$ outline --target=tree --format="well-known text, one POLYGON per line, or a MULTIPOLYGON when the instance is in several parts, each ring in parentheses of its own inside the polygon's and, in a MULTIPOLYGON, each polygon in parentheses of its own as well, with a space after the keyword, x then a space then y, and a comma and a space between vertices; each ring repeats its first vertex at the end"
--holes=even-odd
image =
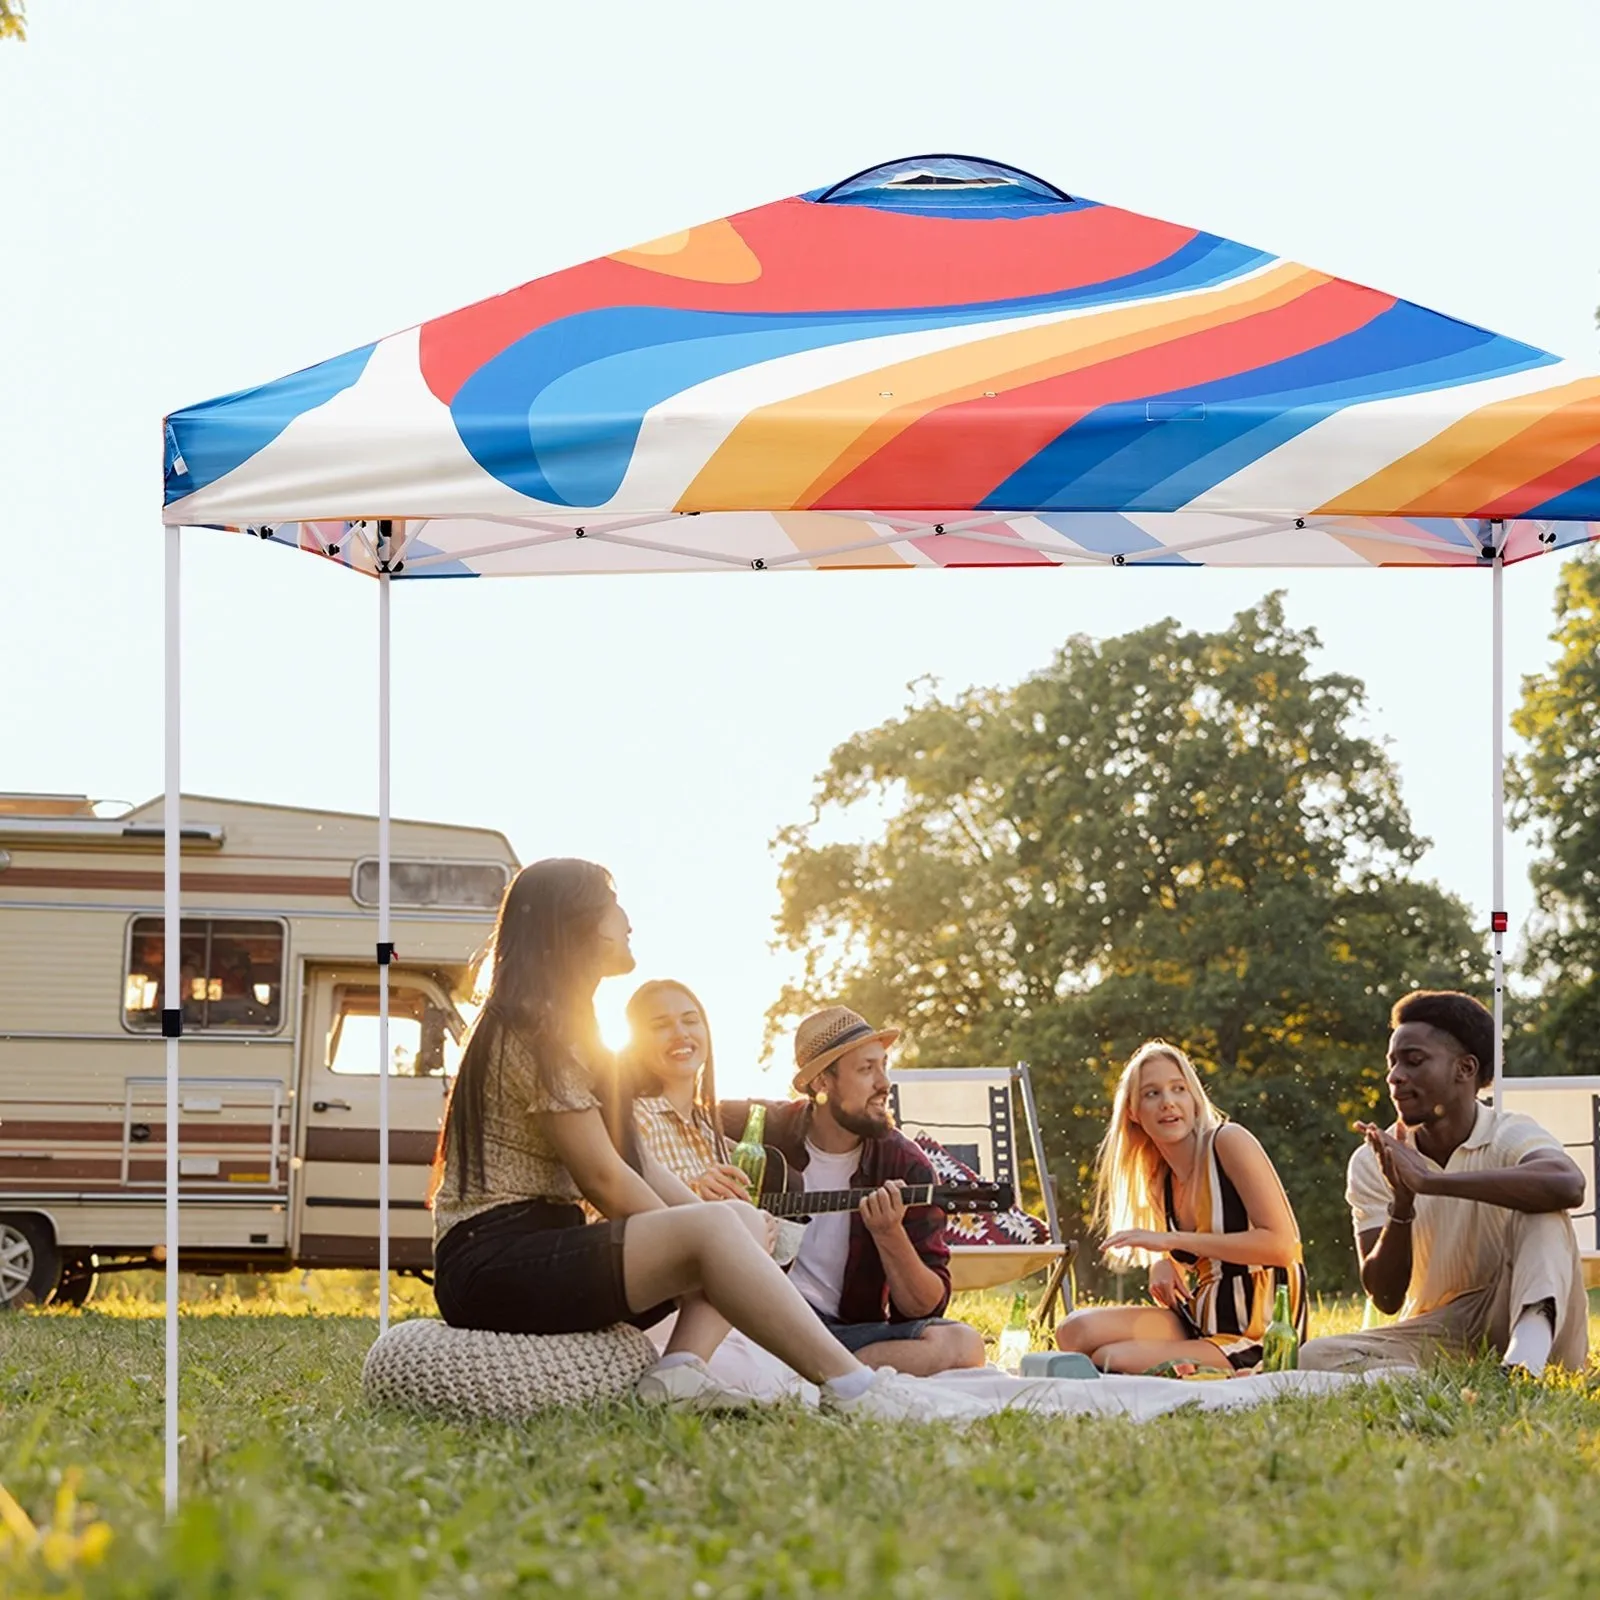
POLYGON ((26 39, 25 0, 0 0, 0 40, 11 38, 21 40, 26 39))
POLYGON ((1364 693, 1356 679, 1310 670, 1315 634, 1291 629, 1274 594, 1215 634, 1182 631, 1171 619, 1105 642, 1072 637, 1047 668, 1012 688, 974 690, 948 701, 921 684, 904 715, 841 744, 818 781, 813 820, 782 832, 780 939, 804 955, 803 979, 772 1008, 773 1030, 815 1004, 838 999, 902 1027, 922 1065, 1030 1059, 1067 1204, 1082 1206, 1116 1071, 1143 1038, 1162 1035, 1188 1047, 1224 1105, 1261 1136, 1280 1164, 1301 1220, 1315 1277, 1325 1288, 1354 1281, 1344 1186, 1352 1117, 1371 1111, 1381 1090, 1387 1006, 1412 985, 1481 984, 1484 954, 1461 902, 1409 875, 1426 842, 1413 833, 1384 751, 1351 730, 1364 693), (881 832, 863 844, 822 841, 857 806, 882 812, 881 832))
POLYGON ((1526 752, 1507 769, 1513 824, 1530 832, 1541 852, 1531 871, 1535 901, 1522 968, 1540 990, 1517 1042, 1533 1058, 1518 1070, 1600 1074, 1600 563, 1592 555, 1571 560, 1563 569, 1556 601, 1558 659, 1549 671, 1524 678, 1522 703, 1513 716, 1513 727, 1526 743, 1526 752))

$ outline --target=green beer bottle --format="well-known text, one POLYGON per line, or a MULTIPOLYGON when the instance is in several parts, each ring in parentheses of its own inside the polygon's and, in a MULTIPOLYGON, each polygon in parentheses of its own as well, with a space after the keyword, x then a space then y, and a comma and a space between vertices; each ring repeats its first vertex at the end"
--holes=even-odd
POLYGON ((1277 1286, 1273 1317, 1262 1337, 1262 1371, 1269 1372, 1296 1370, 1298 1363, 1299 1339, 1291 1319, 1289 1289, 1287 1283, 1277 1286))
POLYGON ((730 1152, 732 1163, 749 1177, 751 1189, 750 1199, 755 1200, 760 1196, 767 1162, 767 1154, 764 1144, 765 1105, 751 1104, 747 1121, 740 1139, 730 1152))
POLYGON ((1031 1344, 1026 1295, 1019 1291, 1014 1298, 1009 1319, 1000 1335, 997 1364, 1002 1370, 1013 1373, 1019 1370, 1023 1356, 1029 1352, 1031 1344))

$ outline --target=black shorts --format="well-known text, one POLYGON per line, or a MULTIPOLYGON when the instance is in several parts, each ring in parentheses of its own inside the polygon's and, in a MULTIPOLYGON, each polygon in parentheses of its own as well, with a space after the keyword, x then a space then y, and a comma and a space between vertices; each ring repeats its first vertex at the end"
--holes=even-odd
POLYGON ((592 1331, 624 1322, 646 1329, 673 1312, 672 1301, 636 1314, 628 1310, 624 1286, 623 1249, 625 1221, 586 1223, 580 1207, 538 1199, 501 1206, 453 1225, 435 1246, 435 1298, 444 1320, 452 1326, 509 1333, 548 1334, 592 1331))

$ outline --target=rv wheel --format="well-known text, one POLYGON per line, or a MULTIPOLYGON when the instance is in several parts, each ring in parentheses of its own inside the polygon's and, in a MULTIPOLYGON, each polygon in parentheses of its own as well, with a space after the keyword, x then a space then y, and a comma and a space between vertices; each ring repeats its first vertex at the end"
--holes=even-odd
POLYGON ((93 1255, 68 1259, 63 1262, 51 1304, 60 1306, 81 1307, 88 1302, 95 1289, 97 1281, 96 1266, 93 1255))
POLYGON ((53 1233, 48 1224, 38 1217, 18 1214, 0 1214, 0 1310, 44 1303, 55 1289, 60 1276, 61 1264, 53 1233))

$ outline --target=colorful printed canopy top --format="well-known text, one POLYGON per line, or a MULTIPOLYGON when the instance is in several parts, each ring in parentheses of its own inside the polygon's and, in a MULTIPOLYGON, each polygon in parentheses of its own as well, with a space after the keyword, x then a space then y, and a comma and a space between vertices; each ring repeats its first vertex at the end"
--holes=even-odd
POLYGON ((239 528, 371 571, 381 562, 404 578, 550 572, 1158 563, 1271 566, 1478 564, 1498 550, 1508 562, 1600 536, 1600 378, 1534 347, 1217 236, 1071 196, 1019 170, 971 158, 921 156, 547 276, 282 379, 177 412, 167 420, 165 521, 239 528))

